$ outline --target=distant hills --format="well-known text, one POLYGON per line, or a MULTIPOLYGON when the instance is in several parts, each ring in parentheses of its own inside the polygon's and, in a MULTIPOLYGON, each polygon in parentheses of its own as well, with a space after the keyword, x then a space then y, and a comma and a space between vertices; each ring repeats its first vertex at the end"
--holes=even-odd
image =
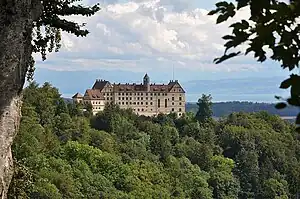
MULTIPOLYGON (((275 104, 267 103, 263 103, 243 102, 234 101, 232 102, 223 102, 213 103, 212 110, 213 108, 213 116, 218 117, 220 117, 228 115, 234 112, 248 112, 246 113, 254 112, 265 111, 271 114, 275 114, 280 116, 283 117, 294 117, 298 114, 299 110, 299 108, 293 107, 290 106, 284 109, 279 110, 275 108, 275 104)), ((187 103, 186 106, 186 111, 197 113, 197 107, 196 103, 187 103)))

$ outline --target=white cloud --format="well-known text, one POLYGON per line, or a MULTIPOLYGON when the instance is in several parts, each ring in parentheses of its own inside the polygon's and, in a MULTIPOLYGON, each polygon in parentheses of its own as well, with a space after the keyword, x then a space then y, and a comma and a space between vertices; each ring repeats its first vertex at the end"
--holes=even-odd
MULTIPOLYGON (((58 66, 68 71, 76 59, 76 69, 90 69, 102 68, 113 69, 146 70, 162 66, 164 64, 170 68, 175 65, 177 67, 182 67, 190 70, 209 71, 220 71, 253 70, 257 69, 257 65, 249 64, 240 65, 239 60, 243 59, 247 61, 246 57, 236 59, 238 63, 231 62, 230 64, 214 65, 212 62, 214 58, 221 55, 223 51, 223 40, 220 38, 231 31, 227 28, 232 21, 231 19, 227 24, 215 25, 216 16, 207 16, 208 11, 200 8, 191 8, 191 1, 185 0, 135 0, 125 3, 119 3, 116 1, 112 1, 104 3, 101 11, 94 16, 89 18, 78 17, 78 16, 71 18, 81 23, 86 22, 90 33, 86 38, 80 38, 64 33, 61 52, 54 55, 57 59, 69 64, 58 66), (77 60, 85 60, 80 62, 77 60)), ((244 10, 238 14, 244 17, 248 15, 248 11, 244 10)), ((39 67, 46 67, 51 68, 51 64, 45 63, 39 67)), ((93 3, 93 0, 89 0, 88 3, 93 3)))

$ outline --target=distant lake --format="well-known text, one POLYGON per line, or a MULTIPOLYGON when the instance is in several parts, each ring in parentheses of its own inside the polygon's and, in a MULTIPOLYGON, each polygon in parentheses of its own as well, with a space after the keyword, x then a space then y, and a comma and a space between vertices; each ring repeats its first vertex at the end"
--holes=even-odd
MULTIPOLYGON (((231 93, 225 94, 216 94, 212 93, 213 100, 211 101, 216 102, 237 101, 242 101, 257 102, 261 102, 272 103, 277 102, 274 96, 277 95, 275 94, 229 94, 231 93)), ((186 94, 186 98, 188 102, 196 102, 201 97, 202 93, 198 93, 200 94, 186 94)), ((278 95, 280 95, 280 94, 276 94, 278 95)), ((210 93, 205 93, 208 94, 210 93)))

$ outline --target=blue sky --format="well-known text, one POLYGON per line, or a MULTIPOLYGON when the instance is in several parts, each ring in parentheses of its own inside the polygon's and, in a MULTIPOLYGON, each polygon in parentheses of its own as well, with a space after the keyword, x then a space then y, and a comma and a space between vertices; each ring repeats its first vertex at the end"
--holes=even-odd
MULTIPOLYGON (((214 7, 215 0, 200 1, 196 0, 134 0, 126 1, 112 0, 108 1, 101 1, 102 10, 91 18, 77 17, 72 16, 70 19, 86 24, 91 33, 85 38, 78 38, 66 33, 62 35, 63 40, 60 52, 49 54, 47 61, 41 62, 39 55, 35 56, 37 62, 36 79, 40 84, 48 80, 60 89, 63 95, 69 96, 76 90, 82 93, 85 88, 89 88, 96 78, 106 79, 114 82, 139 81, 144 73, 148 73, 153 82, 168 82, 173 77, 173 68, 175 79, 185 83, 195 80, 211 80, 217 82, 221 79, 249 79, 253 78, 268 79, 272 78, 283 79, 288 76, 288 71, 284 72, 277 63, 268 62, 263 64, 258 63, 250 56, 242 56, 222 64, 216 65, 212 62, 215 57, 222 55, 224 42, 220 38, 231 31, 227 26, 235 20, 230 20, 227 24, 215 25, 216 17, 207 16, 207 12, 214 7), (71 86, 66 86, 71 82, 71 86)), ((238 97, 229 92, 227 97, 223 97, 226 93, 219 96, 217 101, 228 100, 245 100, 241 92, 238 97)), ((248 98, 252 101, 272 100, 274 95, 269 97, 254 94, 248 98)), ((246 8, 238 14, 236 20, 249 17, 249 12, 246 8)), ((215 85, 210 88, 212 93, 216 92, 221 87, 226 91, 226 85, 215 85)), ((90 4, 96 2, 95 0, 84 0, 84 3, 90 4)), ((236 89, 244 90, 250 87, 244 88, 237 84, 236 89)), ((190 101, 196 98, 190 96, 190 101)), ((274 84, 275 89, 279 86, 274 84)), ((275 90, 275 95, 279 91, 275 90)), ((198 94, 193 92, 193 96, 198 94)), ((201 91, 200 87, 199 96, 201 91)))

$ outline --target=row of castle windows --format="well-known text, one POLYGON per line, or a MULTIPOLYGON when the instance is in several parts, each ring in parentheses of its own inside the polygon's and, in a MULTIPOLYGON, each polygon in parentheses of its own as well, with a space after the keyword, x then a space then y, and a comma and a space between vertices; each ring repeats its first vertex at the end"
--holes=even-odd
MULTIPOLYGON (((137 111, 136 110, 139 112, 140 111, 144 111, 143 107, 142 109, 133 109, 133 111, 137 111)), ((176 111, 174 110, 176 109, 172 108, 172 112, 176 111)), ((181 110, 183 109, 179 108, 179 112, 183 111, 181 110)), ((150 111, 153 111, 153 109, 150 109, 150 111)), ((144 110, 147 111, 147 109, 144 110)))
MULTIPOLYGON (((123 98, 119 97, 119 100, 122 100, 120 99, 125 100, 132 100, 131 96, 130 98, 126 97, 127 98, 121 97, 123 98)), ((102 103, 95 101, 97 102, 92 102, 92 104, 100 104, 102 103)), ((137 97, 137 100, 143 100, 143 97, 140 97, 142 98, 137 97)), ((111 97, 109 98, 105 98, 108 100, 113 100, 113 98, 111 97)), ((182 101, 182 97, 179 97, 179 101, 181 101, 182 101)), ((174 99, 176 98, 172 97, 172 101, 176 100, 174 99)), ((152 96, 151 98, 150 96, 150 100, 153 100, 152 96)), ((146 97, 145 100, 148 100, 148 97, 146 97)), ((84 103, 89 103, 87 101, 84 103)), ((171 104, 174 105, 174 102, 171 104)), ((180 103, 179 105, 181 105, 181 102, 180 103)))
MULTIPOLYGON (((125 105, 133 105, 131 104, 136 105, 143 105, 144 103, 144 102, 118 102, 119 105, 122 105, 120 104, 125 105)), ((160 101, 158 101, 158 107, 160 107, 160 101)), ((149 104, 152 105, 153 105, 153 102, 150 102, 149 104)), ((182 104, 180 101, 179 103, 180 107, 182 104)), ((145 104, 146 105, 148 105, 148 101, 147 103, 146 101, 145 104)), ((167 103, 165 103, 165 107, 167 107, 167 103)), ((172 105, 174 105, 174 102, 172 102, 172 105)))
MULTIPOLYGON (((132 97, 125 97, 127 98, 123 97, 122 98, 120 97, 117 99, 122 100, 132 100, 132 97)), ((141 98, 139 97, 135 98, 138 100, 144 100, 144 99, 142 96, 141 98)), ((179 97, 179 101, 182 101, 182 97, 179 97)), ((152 96, 151 98, 150 96, 149 100, 153 100, 152 96)), ((176 100, 174 99, 176 98, 172 97, 172 101, 176 100)), ((145 100, 148 100, 148 97, 146 97, 145 100)))
MULTIPOLYGON (((122 102, 122 105, 126 104, 126 105, 130 104, 139 105, 139 104, 143 105, 143 102, 122 102)), ((99 105, 103 103, 100 102, 96 102, 98 101, 94 102, 93 100, 92 104, 99 104, 99 105)), ((160 100, 158 100, 158 105, 160 108, 160 100)), ((165 107, 167 107, 167 101, 165 101, 165 107)), ((150 102, 150 105, 153 105, 153 102, 150 102)), ((182 105, 181 101, 180 103, 179 101, 179 105, 182 105)), ((148 102, 145 102, 146 105, 148 105, 148 102)), ((174 105, 174 102, 172 102, 172 105, 174 105)), ((85 103, 87 104, 88 102, 86 101, 85 103)), ((121 102, 118 103, 121 105, 121 102)), ((120 101, 120 98, 119 99, 120 101)))
MULTIPOLYGON (((138 95, 139 96, 143 96, 144 93, 140 93, 128 92, 125 93, 125 92, 121 93, 117 93, 117 95, 121 96, 122 94, 122 96, 126 95, 126 96, 130 95, 130 96, 134 95, 134 96, 138 95)), ((149 96, 157 96, 155 95, 160 96, 160 95, 163 96, 167 96, 167 93, 149 93, 149 96)), ((111 96, 114 94, 112 93, 103 93, 104 95, 111 96)), ((145 93, 145 96, 148 96, 148 93, 145 93)))
MULTIPOLYGON (((130 105, 134 104, 132 105, 141 105, 139 104, 143 105, 143 102, 118 102, 119 105, 123 104, 121 105, 123 105, 127 104, 126 105, 130 104, 130 105)), ((145 102, 145 105, 148 105, 148 102, 145 102)), ((150 102, 150 105, 153 105, 153 102, 150 102)))

